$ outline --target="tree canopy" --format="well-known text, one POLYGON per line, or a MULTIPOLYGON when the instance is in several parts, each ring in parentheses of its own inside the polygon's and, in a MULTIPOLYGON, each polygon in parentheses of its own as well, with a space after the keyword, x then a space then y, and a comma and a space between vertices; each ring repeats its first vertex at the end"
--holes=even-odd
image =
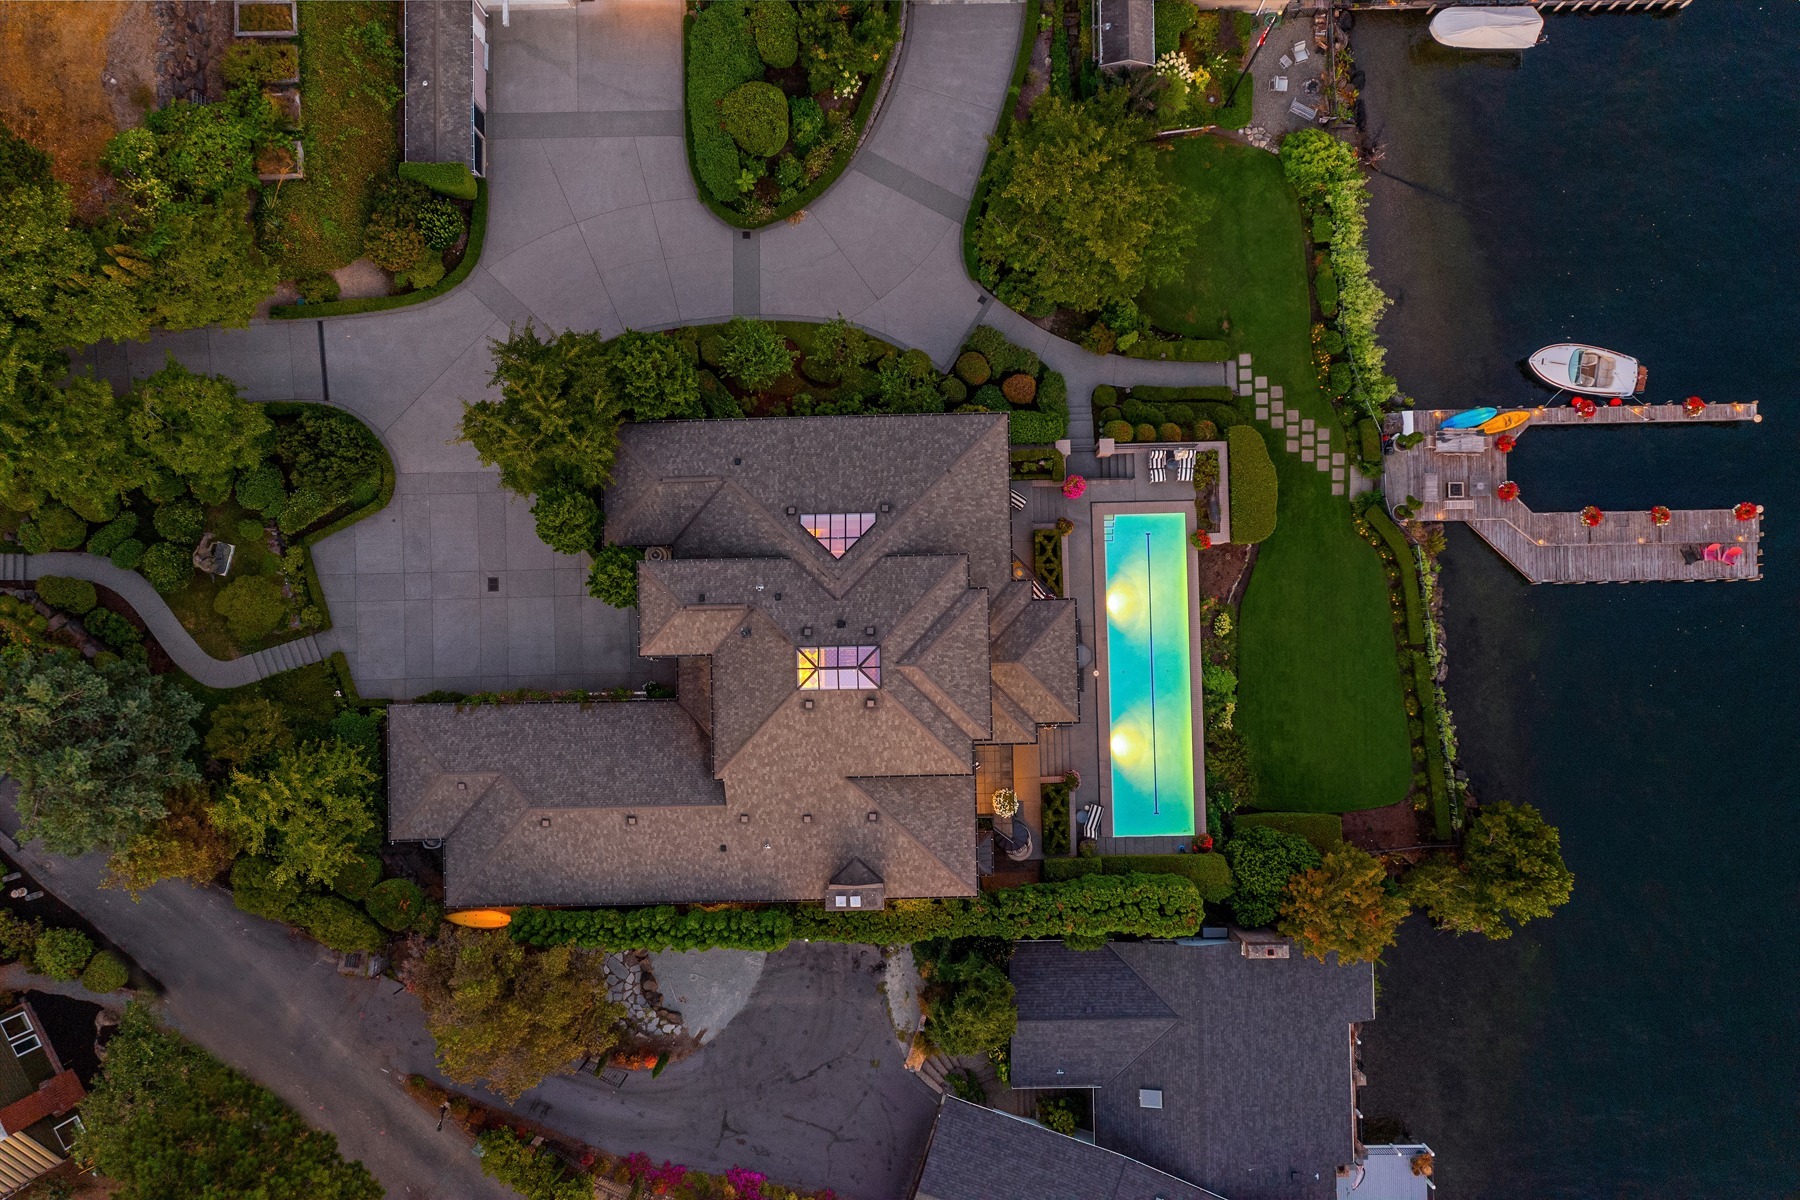
POLYGON ((1340 964, 1375 961, 1394 940, 1397 929, 1410 910, 1404 900, 1386 890, 1386 870, 1378 860, 1361 849, 1344 843, 1327 852, 1319 867, 1290 877, 1276 927, 1279 932, 1294 939, 1306 953, 1324 962, 1327 953, 1336 952, 1340 964))
POLYGON ((196 375, 170 357, 163 369, 133 385, 128 422, 134 439, 147 456, 186 482, 197 495, 224 497, 236 471, 261 464, 269 451, 273 427, 262 406, 241 400, 234 382, 224 376, 196 375))
POLYGON ((1478 809, 1465 836, 1460 864, 1447 854, 1436 854, 1411 871, 1402 882, 1406 896, 1440 927, 1458 933, 1480 933, 1495 941, 1512 936, 1515 926, 1548 916, 1571 898, 1574 878, 1561 857, 1559 831, 1546 822, 1534 806, 1498 803, 1478 809))
POLYGON ((132 1003, 107 1046, 105 1066, 82 1105, 83 1128, 77 1153, 91 1158, 100 1173, 120 1182, 119 1200, 255 1198, 259 1200, 379 1200, 384 1191, 360 1163, 344 1161, 333 1136, 312 1128, 269 1090, 244 1077, 180 1037, 159 1027, 147 1008, 132 1003))
POLYGON ((99 846, 122 846, 166 814, 165 797, 171 790, 195 783, 199 777, 185 757, 196 739, 193 724, 201 705, 167 677, 152 677, 142 664, 126 658, 97 669, 70 651, 13 645, 0 652, 0 772, 17 780, 22 840, 41 839, 51 852, 76 856, 99 846))
POLYGON ((1235 882, 1229 902, 1238 921, 1245 926, 1265 926, 1273 923, 1289 880, 1296 874, 1317 868, 1321 861, 1319 851, 1299 835, 1265 826, 1240 827, 1223 848, 1235 882))
POLYGON ((623 411, 612 384, 605 352, 597 335, 567 331, 546 341, 529 325, 491 343, 494 368, 491 381, 501 391, 501 399, 465 404, 460 438, 474 447, 483 465, 499 468, 502 487, 528 497, 555 488, 591 491, 602 487, 610 478, 623 411))
POLYGON ((625 413, 633 420, 703 417, 698 376, 691 354, 669 336, 628 331, 610 343, 607 350, 608 373, 625 413))
POLYGON ((404 976, 408 987, 418 995, 436 1043, 440 1068, 449 1079, 462 1084, 482 1083, 512 1100, 584 1055, 601 1055, 616 1044, 624 1009, 607 1001, 602 954, 566 946, 541 951, 528 949, 500 932, 456 928, 443 936, 407 965, 404 976))
POLYGON ((267 770, 254 774, 235 770, 211 814, 216 827, 255 855, 266 855, 278 865, 275 873, 279 881, 302 879, 327 886, 380 831, 375 802, 379 780, 367 751, 334 738, 281 751, 267 770))
POLYGON ((973 246, 1002 302, 1030 313, 1047 313, 1058 306, 1093 312, 1111 303, 1132 300, 1150 284, 1165 281, 1178 269, 1180 229, 1175 190, 1158 171, 1148 123, 1128 111, 1122 89, 1079 103, 1049 95, 1034 104, 1028 121, 1016 122, 990 162, 988 202, 974 229, 973 246))

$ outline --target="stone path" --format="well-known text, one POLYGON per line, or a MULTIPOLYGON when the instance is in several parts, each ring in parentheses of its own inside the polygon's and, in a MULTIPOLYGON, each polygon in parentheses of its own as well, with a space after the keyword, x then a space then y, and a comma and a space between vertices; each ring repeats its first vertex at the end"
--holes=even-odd
POLYGON ((207 687, 228 688, 243 686, 288 669, 321 661, 333 648, 329 633, 318 638, 307 636, 233 660, 216 660, 197 644, 159 594, 141 574, 116 567, 107 559, 86 553, 56 552, 38 555, 0 554, 0 579, 32 582, 47 574, 82 579, 110 589, 128 602, 166 653, 184 671, 207 687))
POLYGON ((681 5, 673 0, 600 0, 554 11, 518 11, 493 36, 489 226, 481 262, 465 285, 428 304, 320 321, 258 321, 243 329, 208 328, 87 350, 81 360, 118 386, 159 368, 170 353, 193 369, 233 377, 252 400, 324 400, 352 411, 378 431, 399 472, 389 509, 315 545, 314 559, 334 624, 318 645, 345 651, 362 695, 405 698, 431 690, 639 686, 664 669, 637 658, 634 619, 585 595, 586 556, 558 556, 535 537, 527 500, 507 494, 456 435, 464 401, 489 396, 489 340, 528 320, 547 330, 657 329, 742 314, 824 320, 840 313, 901 345, 921 347, 946 366, 972 326, 987 319, 1068 376, 1076 448, 1092 450, 1088 397, 1096 383, 1223 384, 1223 366, 1094 357, 1001 307, 965 276, 961 254, 962 224, 1009 81, 1024 5, 927 3, 910 7, 898 66, 873 127, 849 169, 798 223, 745 232, 724 226, 700 203, 687 165, 682 126, 681 5))

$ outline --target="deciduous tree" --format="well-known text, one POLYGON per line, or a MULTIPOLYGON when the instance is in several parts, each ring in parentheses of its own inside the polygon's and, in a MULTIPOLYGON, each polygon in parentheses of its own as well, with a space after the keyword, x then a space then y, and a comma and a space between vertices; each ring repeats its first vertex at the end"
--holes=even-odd
POLYGON ((230 865, 237 851, 233 842, 213 825, 208 814, 209 794, 203 785, 195 785, 172 792, 167 799, 168 814, 126 843, 112 854, 102 886, 125 889, 135 901, 141 892, 163 879, 180 878, 200 886, 209 883, 230 865))
POLYGON ((1326 853, 1319 867, 1291 877, 1279 910, 1278 931, 1294 939, 1306 953, 1324 962, 1327 952, 1336 952, 1340 964, 1374 961, 1395 939, 1396 930, 1409 911, 1406 901, 1386 891, 1386 871, 1380 862, 1362 850, 1345 843, 1326 853))
POLYGON ((269 856, 277 865, 276 875, 283 880, 302 879, 327 886, 379 830, 374 794, 379 781, 367 751, 330 738, 281 752, 268 770, 253 774, 235 770, 211 814, 214 824, 253 854, 269 856))
POLYGON ((587 552, 593 548, 602 530, 602 515, 598 506, 587 492, 552 488, 539 494, 531 508, 538 537, 557 552, 571 555, 587 552))
POLYGON ((197 495, 226 495, 235 471, 263 463, 271 445, 273 426, 260 405, 241 400, 235 384, 227 377, 197 375, 169 357, 164 368, 133 386, 128 423, 134 440, 150 458, 187 482, 197 495))
POLYGON ((1238 921, 1245 926, 1265 926, 1273 923, 1285 889, 1293 875, 1317 868, 1321 861, 1319 851, 1299 835, 1263 826, 1240 828, 1226 843, 1224 853, 1231 867, 1235 885, 1229 902, 1238 921))
POLYGON ((974 247, 1006 304, 1035 313, 1062 307, 1091 312, 1111 303, 1134 299, 1147 285, 1169 279, 1178 266, 1180 234, 1174 188, 1159 174, 1147 122, 1127 111, 1124 93, 1118 90, 1081 103, 1049 95, 1033 106, 1029 121, 1016 123, 988 166, 991 190, 974 232, 974 247))
POLYGON ((239 768, 251 768, 274 753, 293 746, 294 737, 286 717, 278 706, 268 699, 259 697, 240 697, 214 709, 204 743, 206 751, 223 762, 239 768))
POLYGON ((624 1009, 607 1001, 602 955, 568 946, 539 951, 527 949, 502 933, 458 928, 439 939, 408 964, 404 976, 408 987, 418 994, 437 1047, 439 1066, 452 1081, 467 1084, 482 1083, 512 1100, 581 1056, 603 1054, 617 1042, 624 1009))
POLYGON ((97 669, 67 650, 14 645, 0 652, 0 772, 17 781, 22 840, 41 839, 52 852, 76 856, 99 846, 122 846, 166 814, 165 795, 199 779, 186 757, 195 740, 193 724, 200 704, 165 677, 153 677, 136 661, 122 660, 97 669))
POLYGON ((1436 854, 1412 870, 1403 880, 1404 893, 1441 928, 1460 933, 1480 933, 1495 940, 1511 937, 1515 926, 1548 916, 1571 898, 1574 877, 1560 856, 1560 834, 1534 806, 1498 803, 1480 808, 1465 837, 1460 864, 1448 854, 1436 854))

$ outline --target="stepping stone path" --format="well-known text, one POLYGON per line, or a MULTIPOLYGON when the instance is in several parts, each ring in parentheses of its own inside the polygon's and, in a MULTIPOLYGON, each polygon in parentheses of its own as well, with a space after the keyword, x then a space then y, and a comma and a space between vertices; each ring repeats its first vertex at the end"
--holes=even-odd
POLYGON ((672 1036, 683 1028, 681 1014, 664 1007, 656 979, 649 969, 649 955, 643 951, 629 951, 621 954, 608 954, 604 961, 609 1001, 625 1006, 630 1023, 649 1033, 672 1036))
POLYGON ((1235 365, 1228 364, 1228 378, 1235 376, 1234 393, 1241 396, 1253 396, 1255 419, 1269 423, 1270 428, 1285 431, 1284 450, 1298 455, 1302 462, 1312 463, 1320 473, 1329 472, 1332 496, 1344 496, 1353 481, 1359 492, 1370 485, 1357 473, 1353 475, 1344 452, 1334 449, 1331 429, 1317 425, 1313 418, 1299 416, 1286 406, 1282 385, 1272 385, 1267 377, 1255 374, 1252 354, 1240 354, 1235 365))

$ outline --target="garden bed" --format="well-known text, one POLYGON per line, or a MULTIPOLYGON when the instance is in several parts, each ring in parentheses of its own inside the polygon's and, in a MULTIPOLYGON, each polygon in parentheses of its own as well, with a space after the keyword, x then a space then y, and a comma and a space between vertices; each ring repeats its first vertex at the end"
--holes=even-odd
POLYGON ((1057 597, 1065 596, 1063 571, 1065 531, 1053 526, 1033 530, 1032 537, 1034 575, 1057 597))
POLYGON ((740 228, 755 228, 794 214, 822 194, 850 163, 896 55, 904 18, 898 0, 871 0, 853 5, 793 4, 783 0, 712 0, 690 15, 684 25, 688 154, 699 195, 720 218, 740 228))

